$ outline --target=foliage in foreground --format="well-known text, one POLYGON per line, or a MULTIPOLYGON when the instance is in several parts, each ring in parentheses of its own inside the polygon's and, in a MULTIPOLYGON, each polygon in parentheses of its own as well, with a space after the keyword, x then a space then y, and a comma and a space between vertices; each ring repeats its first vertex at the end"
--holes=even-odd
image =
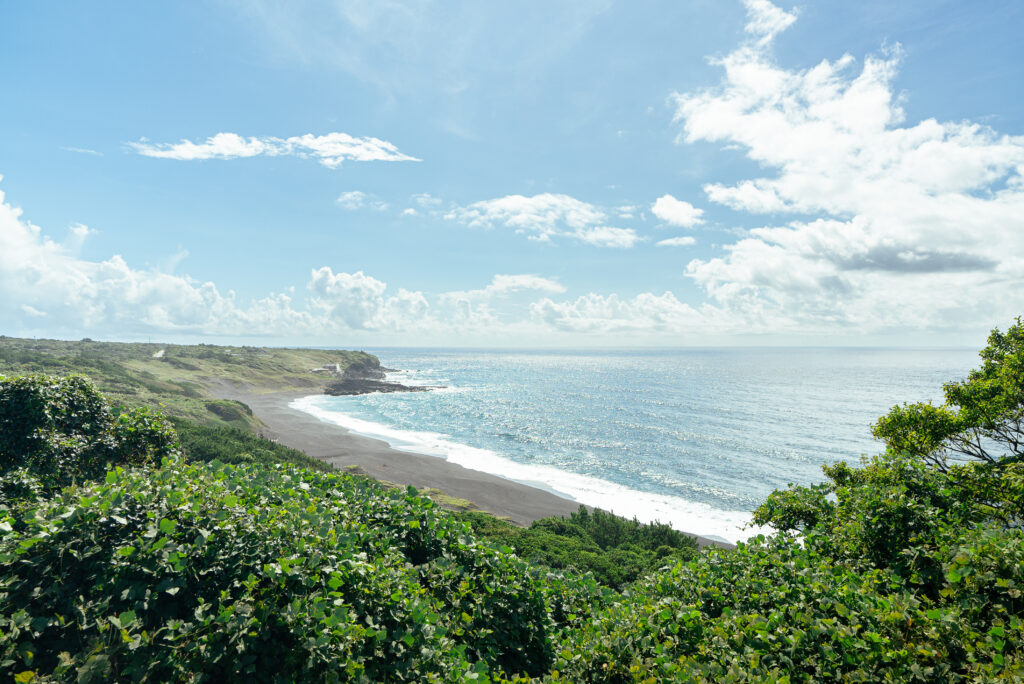
POLYGON ((733 551, 707 549, 690 562, 674 564, 616 593, 586 575, 544 573, 472 537, 467 527, 423 497, 389 490, 359 478, 280 466, 193 464, 168 459, 160 469, 112 470, 101 484, 70 488, 21 512, 8 511, 0 525, 0 561, 7 569, 1 583, 0 670, 8 677, 27 671, 64 680, 213 681, 247 676, 260 681, 321 680, 422 681, 527 675, 565 681, 951 681, 1023 677, 1024 534, 985 524, 949 529, 928 548, 927 575, 837 557, 829 534, 811 533, 800 543, 785 534, 753 540, 733 551))
POLYGON ((541 589, 522 562, 469 538, 464 527, 421 496, 397 493, 349 476, 258 465, 190 464, 168 459, 158 471, 114 469, 98 485, 68 489, 26 515, 6 518, 0 551, 3 566, 0 668, 7 677, 23 672, 82 681, 102 681, 114 678, 154 681, 222 681, 244 676, 277 681, 358 679, 399 681, 450 680, 489 670, 541 675, 551 663, 549 627, 541 589))
POLYGON ((890 570, 852 568, 820 550, 817 539, 809 538, 804 546, 784 535, 751 541, 734 551, 708 549, 695 560, 648 577, 608 604, 577 621, 577 629, 562 631, 554 667, 569 681, 606 682, 644 681, 891 682, 1019 681, 1024 675, 1024 662, 1019 646, 1024 638, 1020 589, 1024 583, 1024 538, 1019 531, 973 528, 951 536, 932 554, 940 569, 939 596, 932 598, 890 570))

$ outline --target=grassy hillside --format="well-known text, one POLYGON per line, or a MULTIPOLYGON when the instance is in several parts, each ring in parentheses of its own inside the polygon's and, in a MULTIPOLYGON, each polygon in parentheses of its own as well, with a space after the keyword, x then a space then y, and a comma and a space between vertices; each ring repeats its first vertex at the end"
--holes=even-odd
POLYGON ((0 336, 0 375, 39 373, 51 375, 83 374, 90 378, 111 399, 124 405, 160 408, 164 413, 204 424, 253 429, 258 423, 249 410, 237 402, 216 399, 212 388, 224 385, 244 385, 256 391, 316 389, 323 386, 324 378, 309 371, 330 363, 340 364, 343 368, 353 363, 377 362, 376 357, 363 352, 203 345, 173 345, 146 343, 119 343, 90 341, 29 340, 0 336))

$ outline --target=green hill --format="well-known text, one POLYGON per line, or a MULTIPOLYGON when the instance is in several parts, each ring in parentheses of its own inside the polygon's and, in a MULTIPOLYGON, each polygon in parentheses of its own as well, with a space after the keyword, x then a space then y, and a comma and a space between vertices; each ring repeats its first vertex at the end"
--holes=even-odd
POLYGON ((0 374, 9 375, 40 373, 54 376, 80 374, 87 376, 113 401, 125 405, 158 408, 168 415, 184 418, 200 423, 252 429, 259 426, 250 409, 239 403, 217 398, 216 389, 223 386, 243 386, 254 391, 315 390, 325 385, 325 378, 309 371, 327 364, 339 364, 342 370, 352 364, 379 365, 377 358, 364 352, 279 348, 98 342, 86 339, 81 341, 31 340, 0 336, 0 374))

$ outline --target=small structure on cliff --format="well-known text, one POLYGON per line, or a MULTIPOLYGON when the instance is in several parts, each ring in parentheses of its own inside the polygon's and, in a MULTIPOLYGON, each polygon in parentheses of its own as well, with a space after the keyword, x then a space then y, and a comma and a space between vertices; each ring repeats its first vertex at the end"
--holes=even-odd
POLYGON ((342 375, 341 364, 325 364, 319 368, 310 369, 312 373, 321 374, 325 374, 342 375))

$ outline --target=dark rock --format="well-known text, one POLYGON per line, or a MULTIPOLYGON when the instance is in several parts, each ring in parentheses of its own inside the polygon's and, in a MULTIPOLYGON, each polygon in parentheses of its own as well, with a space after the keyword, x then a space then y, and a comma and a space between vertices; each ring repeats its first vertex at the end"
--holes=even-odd
POLYGON ((325 387, 324 393, 333 396, 345 396, 365 394, 375 392, 422 392, 435 388, 424 386, 408 386, 398 383, 384 381, 385 373, 394 370, 381 367, 377 362, 368 360, 350 365, 341 375, 340 379, 331 383, 325 387))
POLYGON ((427 391, 433 388, 422 386, 407 386, 402 384, 370 379, 363 379, 343 378, 343 379, 330 384, 325 389, 323 393, 334 396, 344 396, 365 394, 375 392, 418 392, 427 391))

